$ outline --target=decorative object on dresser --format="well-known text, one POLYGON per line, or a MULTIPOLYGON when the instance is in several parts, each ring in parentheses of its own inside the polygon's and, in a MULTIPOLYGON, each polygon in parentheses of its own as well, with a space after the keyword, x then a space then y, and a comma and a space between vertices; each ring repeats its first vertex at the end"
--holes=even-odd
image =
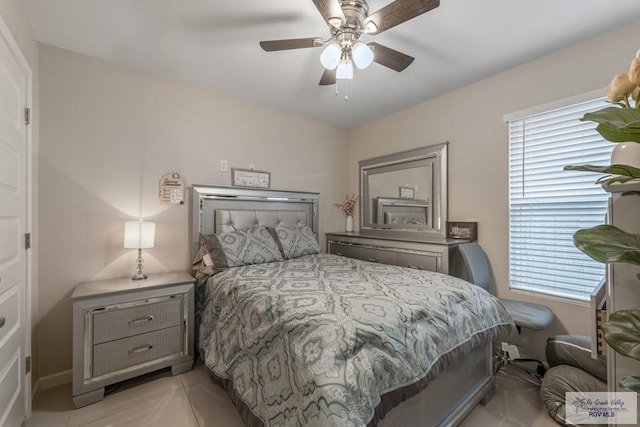
POLYGON ((347 194, 343 203, 335 203, 335 206, 339 208, 346 216, 346 221, 345 232, 353 232, 353 214, 357 205, 358 200, 359 196, 352 194, 347 194))
POLYGON ((135 274, 132 278, 134 280, 146 279, 148 277, 143 274, 143 266, 142 249, 153 248, 155 241, 155 223, 141 220, 138 221, 128 221, 125 223, 124 242, 124 248, 133 249, 137 249, 138 251, 136 276, 135 274))
POLYGON ((461 239, 473 241, 477 240, 477 222, 454 222, 446 221, 447 233, 447 239, 461 239))
POLYGON ((194 332, 194 277, 184 272, 175 272, 149 276, 148 280, 133 282, 127 278, 87 282, 79 284, 72 293, 73 317, 73 401, 77 408, 102 400, 106 386, 143 374, 170 366, 173 376, 189 371, 193 363, 194 332))
POLYGON ((251 169, 232 168, 232 185, 238 187, 242 187, 266 189, 270 189, 270 172, 259 171, 251 169))

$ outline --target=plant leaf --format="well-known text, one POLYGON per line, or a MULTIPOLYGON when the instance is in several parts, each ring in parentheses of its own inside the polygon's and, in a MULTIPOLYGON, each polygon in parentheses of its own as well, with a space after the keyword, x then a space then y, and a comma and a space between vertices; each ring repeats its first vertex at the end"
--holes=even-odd
POLYGON ((628 233, 612 225, 600 225, 595 227, 576 231, 573 237, 575 246, 590 257, 597 261, 604 263, 621 262, 640 265, 640 235, 628 233))
POLYGON ((640 143, 640 130, 636 129, 631 129, 625 128, 621 129, 617 129, 603 124, 599 124, 596 128, 596 130, 604 139, 608 141, 620 143, 625 142, 633 142, 640 143))
POLYGON ((609 316, 609 320, 601 326, 606 341, 614 350, 623 355, 640 361, 640 308, 636 308, 631 310, 621 310, 613 313, 609 316))
POLYGON ((627 142, 631 141, 640 143, 640 111, 632 108, 607 107, 601 110, 585 114, 581 120, 584 121, 592 121, 598 123, 596 130, 601 134, 604 139, 614 142, 627 142))
POLYGON ((640 131, 640 111, 633 108, 628 108, 608 107, 597 111, 584 114, 582 121, 592 121, 618 130, 627 129, 640 131))
POLYGON ((639 394, 640 394, 640 377, 634 376, 630 376, 622 379, 619 384, 622 387, 626 388, 639 394))
POLYGON ((579 171, 591 172, 607 174, 619 175, 628 177, 633 178, 640 178, 640 169, 629 165, 617 164, 615 165, 606 166, 586 165, 569 165, 564 167, 564 170, 579 171))

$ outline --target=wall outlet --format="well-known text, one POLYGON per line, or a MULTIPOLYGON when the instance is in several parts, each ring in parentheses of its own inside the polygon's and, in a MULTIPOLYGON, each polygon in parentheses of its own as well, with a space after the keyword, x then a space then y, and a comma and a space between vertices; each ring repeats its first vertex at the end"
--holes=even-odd
POLYGON ((227 160, 220 160, 220 171, 224 172, 228 171, 228 164, 227 160))
POLYGON ((255 170, 255 163, 249 163, 249 169, 251 170, 255 170))
POLYGON ((509 357, 512 359, 516 359, 520 358, 520 354, 518 349, 517 346, 513 345, 508 345, 508 349, 509 357))

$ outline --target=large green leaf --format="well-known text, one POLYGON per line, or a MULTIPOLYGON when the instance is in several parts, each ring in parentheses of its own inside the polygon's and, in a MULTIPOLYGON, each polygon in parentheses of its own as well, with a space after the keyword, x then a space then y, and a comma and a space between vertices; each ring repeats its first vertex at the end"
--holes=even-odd
POLYGON ((624 377, 620 382, 619 385, 637 393, 640 393, 640 377, 634 376, 624 377))
POLYGON ((580 250, 597 261, 604 263, 620 262, 640 265, 640 235, 628 233, 612 225, 600 225, 595 227, 576 231, 573 236, 575 246, 580 250))
POLYGON ((619 130, 626 129, 636 129, 640 134, 640 110, 636 110, 635 108, 628 108, 608 107, 598 111, 587 113, 583 116, 582 121, 591 121, 611 127, 619 130))
POLYGON ((625 142, 633 142, 640 143, 640 131, 637 129, 627 129, 629 128, 618 129, 608 126, 604 124, 600 124, 596 127, 596 131, 606 140, 612 142, 620 143, 625 142))
POLYGON ((606 140, 616 142, 626 142, 631 141, 636 142, 640 142, 640 111, 632 108, 627 108, 609 107, 598 111, 585 114, 581 120, 586 121, 592 121, 598 123, 596 129, 606 140))
POLYGON ((586 165, 569 165, 564 167, 564 170, 592 172, 606 174, 618 175, 633 178, 640 178, 640 169, 629 165, 624 165, 619 164, 615 165, 606 166, 586 165))
POLYGON ((606 341, 614 350, 623 355, 640 361, 640 308, 636 308, 631 310, 621 310, 613 313, 609 316, 609 320, 601 326, 606 341))

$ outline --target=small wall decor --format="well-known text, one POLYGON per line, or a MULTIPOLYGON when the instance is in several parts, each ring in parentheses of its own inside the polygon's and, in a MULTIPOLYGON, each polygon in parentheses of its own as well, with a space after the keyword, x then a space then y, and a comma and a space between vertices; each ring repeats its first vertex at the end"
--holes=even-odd
POLYGON ((452 239, 461 239, 474 241, 477 240, 477 222, 452 222, 446 221, 446 237, 452 239))
POLYGON ((270 172, 259 171, 250 169, 231 168, 231 185, 239 187, 246 187, 266 189, 270 189, 270 172))
POLYGON ((173 171, 162 176, 160 180, 160 188, 159 192, 160 204, 167 205, 184 205, 184 183, 180 176, 177 172, 173 171))
POLYGON ((403 186, 399 187, 399 198, 408 199, 414 199, 415 197, 415 192, 414 188, 408 187, 401 187, 403 186))

